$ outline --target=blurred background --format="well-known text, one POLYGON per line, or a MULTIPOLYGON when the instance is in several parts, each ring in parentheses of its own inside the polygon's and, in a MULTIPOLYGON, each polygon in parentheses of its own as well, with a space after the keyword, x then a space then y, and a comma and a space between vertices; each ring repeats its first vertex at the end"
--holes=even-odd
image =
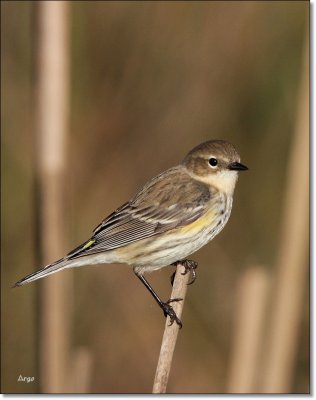
MULTIPOLYGON (((151 393, 165 321, 160 309, 126 265, 108 265, 65 271, 21 288, 10 288, 17 280, 65 254, 88 238, 94 227, 111 212, 130 198, 148 179, 179 162, 192 147, 208 139, 226 139, 235 145, 249 171, 241 175, 236 189, 231 219, 221 235, 191 257, 199 263, 196 282, 189 288, 182 318, 184 326, 179 335, 168 386, 168 393, 309 393, 309 283, 308 176, 309 2, 296 1, 170 2, 56 2, 46 2, 46 10, 41 2, 1 1, 2 165, 2 391, 6 393, 76 392, 81 393, 151 393), (35 377, 29 384, 19 381, 20 377, 35 377)), ((170 266, 147 277, 164 300, 169 298, 171 291, 169 278, 173 271, 170 266)))

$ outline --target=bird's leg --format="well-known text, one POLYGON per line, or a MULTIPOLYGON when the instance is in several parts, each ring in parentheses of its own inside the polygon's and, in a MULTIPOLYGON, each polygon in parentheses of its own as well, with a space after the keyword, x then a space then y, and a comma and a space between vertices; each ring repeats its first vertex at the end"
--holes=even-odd
MULTIPOLYGON (((185 270, 182 274, 183 275, 187 274, 189 271, 191 274, 192 278, 188 285, 190 285, 195 282, 196 276, 196 271, 195 271, 198 265, 198 263, 192 260, 186 259, 182 260, 180 260, 170 265, 177 267, 178 264, 180 264, 184 266, 185 270)), ((175 276, 175 272, 170 276, 171 284, 173 285, 174 280, 175 276)))
POLYGON ((172 325, 174 321, 178 324, 180 328, 182 327, 182 323, 180 319, 177 316, 170 303, 183 300, 183 299, 180 298, 170 299, 166 302, 163 302, 159 297, 147 280, 145 279, 143 275, 139 274, 134 270, 135 275, 137 276, 149 291, 159 306, 163 311, 165 317, 169 316, 170 318, 170 325, 172 325))

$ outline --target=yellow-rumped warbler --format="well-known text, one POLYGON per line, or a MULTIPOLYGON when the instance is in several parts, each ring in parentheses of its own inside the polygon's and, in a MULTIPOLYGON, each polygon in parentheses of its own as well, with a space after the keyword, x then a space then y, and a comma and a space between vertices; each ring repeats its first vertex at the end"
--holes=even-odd
POLYGON ((190 151, 180 165, 171 168, 152 179, 129 201, 112 213, 96 227, 90 239, 72 251, 65 257, 18 281, 14 286, 20 286, 51 274, 65 268, 104 263, 125 263, 131 265, 136 275, 148 289, 164 312, 165 316, 169 315, 171 322, 176 321, 181 327, 181 323, 170 304, 171 300, 164 302, 160 299, 143 275, 166 266, 174 264, 181 260, 186 267, 186 271, 192 270, 194 279, 197 263, 183 259, 196 251, 210 241, 223 229, 229 218, 232 206, 234 188, 238 177, 238 171, 249 169, 240 162, 240 156, 231 144, 222 140, 211 140, 201 144, 190 151))

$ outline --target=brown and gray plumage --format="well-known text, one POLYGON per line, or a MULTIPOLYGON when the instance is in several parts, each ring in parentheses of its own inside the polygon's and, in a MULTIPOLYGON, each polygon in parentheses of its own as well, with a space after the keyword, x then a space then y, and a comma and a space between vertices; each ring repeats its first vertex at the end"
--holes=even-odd
POLYGON ((211 140, 203 143, 191 150, 179 165, 169 169, 149 181, 134 197, 111 214, 96 227, 90 239, 72 251, 65 257, 29 275, 17 282, 15 286, 20 286, 51 274, 66 268, 95 264, 110 263, 125 263, 131 265, 138 277, 144 281, 143 274, 169 265, 185 258, 203 246, 222 230, 230 216, 233 194, 239 171, 246 170, 245 166, 240 163, 240 156, 231 144, 222 140, 211 140))

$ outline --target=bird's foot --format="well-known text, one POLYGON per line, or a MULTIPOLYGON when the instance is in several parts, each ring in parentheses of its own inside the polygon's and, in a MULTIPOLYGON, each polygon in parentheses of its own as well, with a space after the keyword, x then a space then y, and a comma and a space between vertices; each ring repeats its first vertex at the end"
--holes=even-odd
POLYGON ((182 322, 181 321, 176 314, 173 308, 170 304, 172 302, 176 302, 184 300, 181 298, 173 298, 175 299, 170 299, 166 302, 162 302, 160 305, 162 309, 165 316, 165 317, 169 316, 170 318, 170 322, 169 326, 171 326, 174 322, 175 321, 179 326, 181 330, 182 326, 182 322))
MULTIPOLYGON (((172 265, 176 267, 179 263, 180 264, 184 266, 185 270, 182 274, 182 275, 186 275, 189 271, 190 272, 192 277, 190 282, 187 284, 190 285, 195 282, 196 276, 196 271, 195 271, 198 265, 198 263, 192 260, 186 259, 183 260, 180 260, 172 264, 172 265)), ((173 285, 174 280, 175 276, 175 272, 170 276, 171 284, 173 285)))

